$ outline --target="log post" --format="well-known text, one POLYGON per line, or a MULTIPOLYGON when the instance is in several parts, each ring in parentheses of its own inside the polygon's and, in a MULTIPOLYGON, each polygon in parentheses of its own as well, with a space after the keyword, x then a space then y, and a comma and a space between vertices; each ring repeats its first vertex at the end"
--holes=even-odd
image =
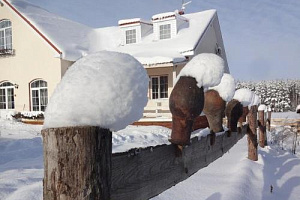
POLYGON ((195 78, 182 76, 178 81, 173 90, 170 96, 169 103, 170 110, 172 114, 172 130, 170 142, 173 144, 184 146, 190 144, 190 137, 192 130, 193 125, 195 118, 199 116, 203 110, 204 102, 204 96, 203 87, 199 88, 197 85, 197 82, 195 78))
POLYGON ((267 129, 270 133, 271 128, 270 130, 271 124, 271 111, 268 111, 267 114, 267 129))
POLYGON ((229 102, 228 103, 225 110, 225 113, 227 117, 227 126, 230 132, 237 132, 237 124, 240 117, 242 116, 243 112, 243 107, 241 103, 237 100, 234 99, 229 102))
POLYGON ((258 159, 257 146, 258 146, 257 139, 257 106, 252 106, 249 111, 249 112, 247 116, 249 125, 247 132, 248 136, 247 138, 248 142, 248 159, 255 161, 259 160, 258 159))
POLYGON ((249 110, 248 106, 244 107, 243 108, 243 112, 241 117, 239 118, 237 128, 238 126, 238 132, 241 133, 242 129, 243 123, 247 121, 246 118, 247 120, 247 116, 249 112, 249 110))
POLYGON ((99 127, 86 126, 84 127, 50 128, 42 130, 44 149, 44 161, 43 200, 88 200, 92 199, 103 200, 110 200, 111 176, 111 164, 112 142, 112 133, 107 129, 103 129, 99 127))
POLYGON ((222 132, 223 130, 223 125, 222 127, 224 114, 226 103, 220 96, 218 92, 214 90, 208 90, 208 91, 204 93, 205 100, 204 103, 204 107, 203 111, 208 119, 210 130, 214 133, 222 132))
POLYGON ((264 119, 265 115, 264 110, 259 110, 258 113, 258 119, 259 135, 259 146, 263 148, 265 147, 266 141, 265 142, 266 138, 266 130, 265 121, 264 119))

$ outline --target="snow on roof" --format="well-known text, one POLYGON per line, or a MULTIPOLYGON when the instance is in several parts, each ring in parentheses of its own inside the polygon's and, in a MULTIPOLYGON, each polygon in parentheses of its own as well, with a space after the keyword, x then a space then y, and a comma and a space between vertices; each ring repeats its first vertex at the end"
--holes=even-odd
POLYGON ((241 104, 242 102, 243 107, 245 107, 249 105, 250 104, 251 104, 253 96, 254 93, 250 90, 247 88, 242 88, 237 90, 236 89, 233 99, 238 100, 241 104))
POLYGON ((147 95, 148 83, 149 79, 146 71, 142 65, 136 59, 129 55, 115 52, 102 51, 96 53, 87 55, 76 62, 69 68, 56 88, 47 107, 45 114, 44 128, 66 127, 73 126, 98 126, 112 130, 119 130, 124 128, 131 123, 140 119, 148 100, 147 95))
POLYGON ((146 65, 152 65, 166 63, 179 63, 187 60, 185 56, 194 56, 194 50, 204 32, 216 14, 216 10, 209 10, 201 12, 188 14, 182 16, 189 20, 188 27, 186 23, 181 27, 180 26, 177 34, 174 38, 162 40, 154 41, 154 34, 152 33, 147 36, 143 38, 141 42, 133 44, 121 46, 120 40, 122 37, 122 32, 118 31, 115 27, 111 27, 95 29, 91 36, 90 42, 92 41, 90 48, 93 52, 106 49, 107 50, 120 52, 127 53, 133 56, 143 64, 146 65), (111 44, 105 41, 118 41, 111 44))
POLYGON ((167 12, 158 14, 152 16, 152 21, 161 20, 169 18, 175 17, 175 12, 167 12))
POLYGON ((62 58, 68 60, 76 60, 84 55, 88 52, 89 46, 89 42, 87 38, 92 29, 82 24, 68 20, 57 15, 51 13, 39 7, 29 3, 25 1, 15 0, 8 1, 27 19, 36 27, 56 46, 62 51, 62 58))
MULTIPOLYGON (((178 15, 178 17, 189 20, 189 24, 184 23, 181 27, 179 27, 178 33, 174 38, 156 41, 154 41, 154 34, 152 33, 141 39, 143 40, 139 43, 121 46, 121 42, 122 34, 118 27, 111 27, 95 29, 86 26, 66 19, 25 1, 17 0, 9 0, 14 7, 34 25, 52 42, 63 52, 62 57, 64 59, 74 61, 85 55, 102 50, 107 50, 127 53, 137 58, 143 65, 152 65, 164 63, 176 63, 186 61, 185 56, 194 56, 194 50, 204 32, 216 14, 216 10, 209 10, 201 12, 183 15, 183 16, 178 15)), ((156 15, 153 16, 159 18, 168 16, 171 14, 176 15, 175 11, 156 15)), ((142 21, 139 17, 134 19, 120 20, 119 24, 132 22, 138 20, 142 21)))
POLYGON ((119 26, 121 26, 137 23, 143 23, 152 24, 151 22, 144 20, 140 18, 133 18, 131 19, 123 19, 118 21, 119 26))
POLYGON ((225 66, 224 61, 222 58, 217 55, 208 53, 201 53, 203 54, 199 54, 192 58, 192 60, 188 62, 185 66, 180 72, 177 78, 178 81, 181 76, 186 76, 193 77, 197 80, 197 85, 200 89, 202 86, 205 90, 209 88, 217 85, 220 84, 222 76, 223 76, 225 66))
POLYGON ((222 78, 220 84, 214 87, 208 88, 211 89, 216 90, 219 94, 222 99, 227 102, 231 101, 235 93, 236 84, 234 79, 230 74, 224 73, 222 78))

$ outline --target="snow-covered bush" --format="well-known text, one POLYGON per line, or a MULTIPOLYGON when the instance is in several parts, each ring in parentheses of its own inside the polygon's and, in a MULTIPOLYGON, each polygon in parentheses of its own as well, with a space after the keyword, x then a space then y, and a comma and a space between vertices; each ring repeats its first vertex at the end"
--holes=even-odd
POLYGON ((103 128, 107 128, 113 130, 119 130, 124 128, 129 124, 141 118, 144 107, 147 102, 147 92, 149 79, 145 69, 135 58, 127 54, 105 51, 94 53, 82 58, 70 67, 55 90, 46 109, 45 116, 44 128, 74 126, 99 126, 103 128))
POLYGON ((270 106, 272 111, 279 112, 283 112, 295 109, 300 102, 300 80, 273 80, 269 81, 249 82, 238 82, 237 89, 242 88, 248 88, 260 97, 262 103, 268 106, 270 106))

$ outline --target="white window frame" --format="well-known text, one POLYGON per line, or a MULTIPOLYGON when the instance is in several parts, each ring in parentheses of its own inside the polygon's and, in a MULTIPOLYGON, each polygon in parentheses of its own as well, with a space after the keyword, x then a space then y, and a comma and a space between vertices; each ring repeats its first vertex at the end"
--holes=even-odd
POLYGON ((11 21, 6 19, 0 21, 0 50, 12 50, 12 28, 11 21), (6 22, 9 25, 5 25, 6 22), (10 33, 10 35, 7 34, 10 33))
POLYGON ((30 83, 30 89, 31 107, 31 111, 42 111, 44 112, 48 103, 48 89, 47 85, 48 85, 46 81, 39 79, 37 80, 35 80, 30 83), (31 85, 39 81, 39 85, 41 82, 46 83, 46 86, 31 87, 33 86, 31 85), (41 97, 41 90, 46 90, 46 99, 43 100, 47 101, 42 104, 44 95, 43 97, 42 95, 41 97), (38 104, 35 104, 34 102, 34 98, 37 98, 38 100, 38 104), (34 95, 34 92, 37 92, 37 96, 34 95), (38 107, 38 109, 35 108, 38 107))
POLYGON ((171 24, 162 24, 164 25, 159 25, 159 37, 161 40, 166 39, 172 38, 171 37, 171 24))
POLYGON ((126 30, 125 33, 125 43, 128 44, 132 44, 137 42, 137 36, 136 38, 137 34, 137 30, 135 29, 128 29, 130 30, 126 30))
POLYGON ((5 102, 1 102, 1 103, 5 103, 5 108, 1 108, 0 106, 0 110, 14 110, 15 108, 14 91, 14 85, 10 82, 7 81, 0 83, 0 90, 4 91, 5 94, 0 96, 2 96, 2 99, 4 95, 5 102), (12 89, 12 99, 13 100, 9 101, 8 94, 8 90, 11 89, 12 89), (11 106, 11 107, 9 106, 10 104, 11 106))
POLYGON ((167 99, 169 95, 168 92, 168 76, 166 75, 162 75, 160 76, 150 76, 151 83, 150 84, 150 98, 153 99, 167 99), (162 90, 161 79, 162 77, 166 77, 167 81, 166 83, 167 87, 166 86, 166 91, 162 91, 160 90, 162 90), (158 80, 157 83, 158 87, 157 88, 157 92, 154 93, 157 93, 157 96, 154 96, 153 83, 153 79, 157 79, 158 80), (163 97, 162 92, 164 93, 164 95, 163 97))

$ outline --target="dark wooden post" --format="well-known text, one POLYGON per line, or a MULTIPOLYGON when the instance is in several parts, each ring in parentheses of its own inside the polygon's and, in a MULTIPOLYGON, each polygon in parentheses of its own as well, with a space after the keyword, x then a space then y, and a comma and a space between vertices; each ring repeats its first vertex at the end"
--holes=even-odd
POLYGON ((265 121, 264 119, 265 115, 264 110, 259 110, 258 113, 258 119, 259 135, 259 143, 260 147, 264 148, 266 143, 266 130, 265 121))
POLYGON ((234 99, 229 102, 228 103, 225 110, 225 113, 227 117, 227 126, 231 133, 232 132, 237 132, 237 124, 240 117, 242 116, 243 112, 243 107, 241 103, 237 100, 234 99))
POLYGON ((268 111, 267 114, 268 114, 267 117, 267 130, 270 131, 271 129, 270 130, 271 124, 271 111, 268 111))
POLYGON ((249 126, 247 132, 248 136, 247 141, 248 139, 248 159, 255 161, 259 160, 258 159, 257 146, 258 146, 257 139, 257 106, 252 106, 249 111, 248 115, 247 115, 249 126))
POLYGON ((209 123, 210 129, 213 133, 222 132, 223 130, 223 125, 222 127, 224 114, 226 103, 220 96, 218 92, 214 90, 208 90, 208 91, 204 93, 205 99, 204 103, 204 107, 203 111, 205 114, 207 118, 209 123))
POLYGON ((203 88, 199 88, 197 85, 196 79, 191 77, 180 77, 173 90, 170 96, 169 102, 170 110, 172 114, 172 130, 170 142, 177 145, 182 145, 182 146, 190 144, 190 137, 192 130, 193 125, 195 118, 199 116, 203 110, 204 102, 204 95, 203 88))
POLYGON ((79 127, 53 128, 42 130, 43 141, 44 145, 44 161, 43 200, 88 200, 92 199, 103 200, 110 200, 111 176, 111 164, 112 142, 112 135, 109 130, 96 127, 86 126, 88 127, 79 127))

